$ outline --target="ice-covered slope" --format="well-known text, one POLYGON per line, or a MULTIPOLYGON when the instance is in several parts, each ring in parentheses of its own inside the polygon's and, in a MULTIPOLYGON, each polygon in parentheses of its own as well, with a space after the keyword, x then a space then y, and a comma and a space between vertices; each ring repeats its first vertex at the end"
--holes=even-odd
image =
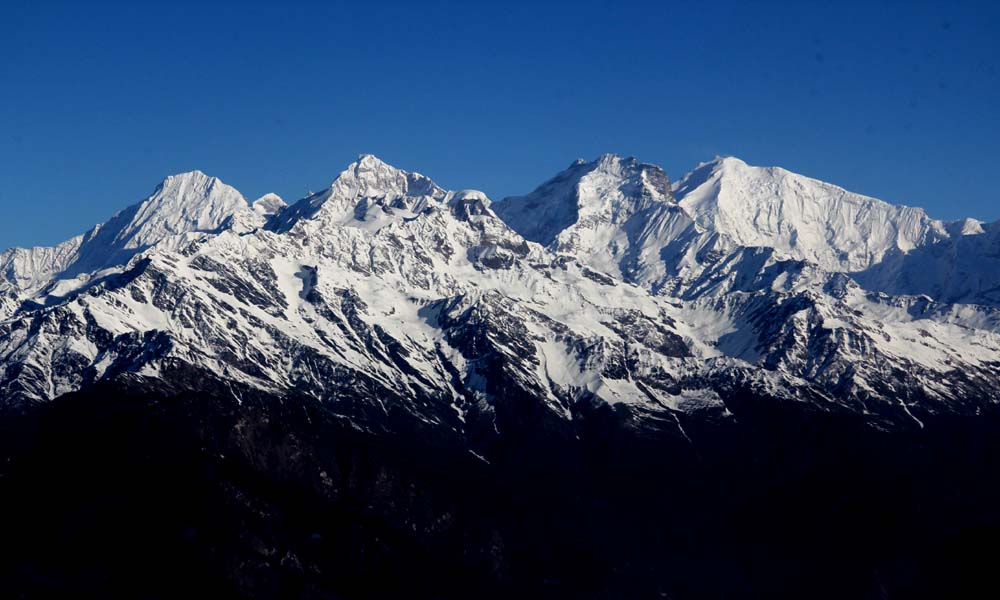
POLYGON ((673 188, 681 207, 704 228, 717 232, 739 245, 773 248, 776 257, 810 261, 831 272, 848 272, 867 289, 893 294, 926 295, 940 302, 959 302, 1000 306, 1000 223, 987 224, 973 219, 945 222, 929 218, 922 209, 895 205, 849 192, 835 186, 777 168, 754 167, 730 156, 705 163, 681 179, 673 188))
POLYGON ((81 235, 53 247, 11 248, 0 253, 0 274, 2 274, 2 281, 16 290, 25 290, 39 287, 61 271, 74 260, 85 238, 81 235))
POLYGON ((905 252, 948 236, 945 225, 928 217, 922 209, 894 205, 847 191, 839 187, 774 167, 753 167, 736 158, 728 157, 704 163, 676 183, 674 192, 682 208, 702 226, 726 235, 740 245, 771 247, 784 257, 811 261, 828 270, 853 272, 863 270, 879 262, 888 254, 895 251, 905 252))

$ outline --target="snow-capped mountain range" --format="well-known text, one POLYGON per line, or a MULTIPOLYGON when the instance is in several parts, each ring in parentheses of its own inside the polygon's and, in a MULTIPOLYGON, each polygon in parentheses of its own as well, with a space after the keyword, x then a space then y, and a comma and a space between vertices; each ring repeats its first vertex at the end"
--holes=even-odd
POLYGON ((606 403, 670 426, 682 437, 689 418, 739 419, 734 396, 807 404, 820 411, 861 415, 877 428, 920 427, 937 415, 972 414, 1000 400, 1000 223, 937 221, 920 209, 896 206, 777 168, 754 167, 732 157, 704 163, 672 184, 663 168, 612 155, 576 162, 529 194, 494 203, 480 191, 446 191, 422 174, 404 172, 366 154, 339 174, 329 188, 289 205, 272 193, 250 204, 237 190, 198 171, 167 177, 148 198, 121 211, 104 224, 55 247, 15 248, 0 253, 0 397, 7 409, 36 404, 107 380, 155 381, 168 386, 197 385, 172 375, 190 367, 239 394, 248 388, 280 396, 303 395, 321 401, 362 429, 388 429, 397 415, 471 439, 471 451, 488 456, 489 435, 500 436, 495 411, 506 399, 530 397, 548 414, 571 421, 580 406, 606 403))

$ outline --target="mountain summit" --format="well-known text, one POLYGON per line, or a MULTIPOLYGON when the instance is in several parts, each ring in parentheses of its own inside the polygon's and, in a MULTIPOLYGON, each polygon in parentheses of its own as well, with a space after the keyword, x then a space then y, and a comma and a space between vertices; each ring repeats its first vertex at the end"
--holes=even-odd
POLYGON ((726 157, 702 164, 676 184, 675 192, 681 205, 701 226, 718 231, 743 246, 765 246, 775 248, 782 256, 814 262, 826 269, 838 271, 861 271, 877 263, 894 250, 905 252, 948 236, 944 224, 929 218, 923 210, 893 205, 775 167, 753 167, 736 158, 726 157))
POLYGON ((57 277, 71 278, 127 263, 131 257, 154 246, 179 240, 187 234, 216 234, 224 229, 235 228, 243 230, 252 228, 257 219, 242 195, 232 187, 197 170, 166 177, 149 197, 122 210, 105 223, 54 248, 11 249, 0 255, 0 260, 7 284, 22 292, 36 292, 57 277))
POLYGON ((593 235, 600 236, 603 227, 621 227, 636 215, 660 203, 672 201, 669 179, 663 170, 653 165, 641 164, 633 157, 624 158, 611 154, 606 154, 591 162, 578 161, 527 196, 507 198, 497 206, 498 214, 528 239, 544 245, 551 245, 562 232, 572 229, 568 237, 589 229, 593 235))
POLYGON ((395 168, 372 155, 361 155, 337 176, 328 189, 305 198, 291 206, 271 227, 279 231, 288 231, 298 220, 319 218, 343 223, 349 222, 357 216, 362 217, 357 221, 365 221, 368 203, 390 208, 403 208, 409 210, 423 199, 441 198, 445 193, 428 178, 416 173, 409 173, 395 168), (355 214, 359 199, 368 199, 364 214, 355 214))

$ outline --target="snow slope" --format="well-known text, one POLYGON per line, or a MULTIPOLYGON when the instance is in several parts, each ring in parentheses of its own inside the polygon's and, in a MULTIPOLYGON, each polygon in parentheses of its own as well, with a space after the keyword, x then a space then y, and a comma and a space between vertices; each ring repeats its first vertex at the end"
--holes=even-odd
POLYGON ((796 174, 777 167, 753 167, 736 158, 728 157, 701 164, 673 187, 680 206, 702 226, 727 235, 740 245, 773 247, 783 257, 811 261, 831 271, 859 271, 879 262, 889 253, 897 250, 904 252, 948 236, 944 223, 929 218, 922 209, 891 205, 882 201, 849 192, 836 186, 796 174))

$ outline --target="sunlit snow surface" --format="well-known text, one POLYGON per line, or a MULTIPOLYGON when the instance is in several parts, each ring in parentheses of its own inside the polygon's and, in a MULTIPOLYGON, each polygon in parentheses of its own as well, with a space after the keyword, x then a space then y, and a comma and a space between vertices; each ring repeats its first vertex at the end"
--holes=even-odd
POLYGON ((978 404, 1000 400, 1000 318, 993 295, 1000 289, 996 224, 936 222, 918 209, 898 207, 776 168, 757 168, 730 157, 703 164, 673 185, 661 168, 608 154, 591 163, 579 161, 530 194, 493 204, 481 191, 446 192, 423 175, 401 171, 367 155, 343 170, 330 187, 289 206, 272 193, 250 204, 234 189, 197 171, 168 178, 145 200, 115 215, 109 222, 54 248, 12 249, 0 254, 0 385, 8 402, 42 401, 127 372, 155 377, 177 360, 207 369, 221 378, 281 394, 295 392, 333 403, 360 393, 385 411, 393 401, 428 422, 461 429, 470 405, 490 405, 497 380, 542 399, 552 411, 571 419, 573 403, 587 399, 644 406, 651 412, 716 411, 726 416, 725 399, 733 390, 859 412, 880 425, 923 425, 922 414, 975 411, 978 404))

